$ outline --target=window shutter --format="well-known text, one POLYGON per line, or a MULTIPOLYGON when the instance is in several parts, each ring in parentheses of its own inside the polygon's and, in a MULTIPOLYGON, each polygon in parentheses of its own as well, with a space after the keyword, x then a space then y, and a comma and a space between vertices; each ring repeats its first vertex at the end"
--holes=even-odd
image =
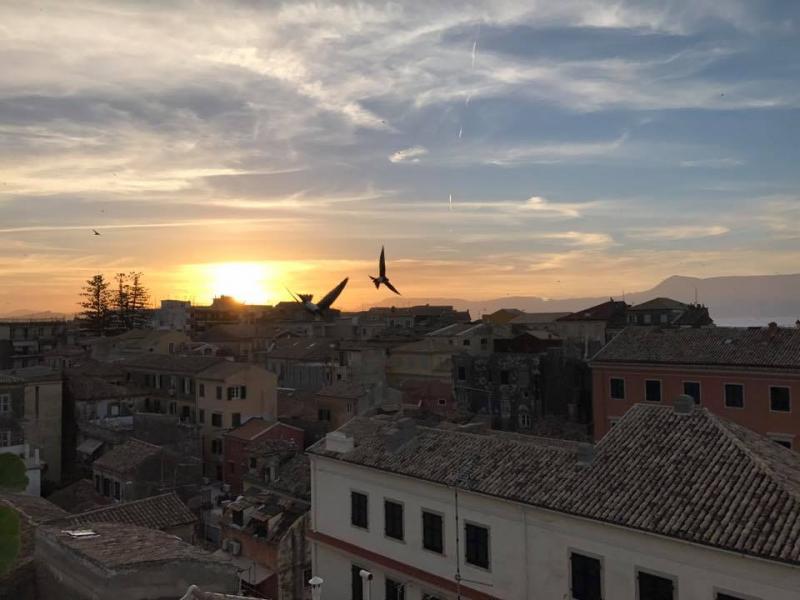
POLYGON ((245 398, 246 400, 246 386, 242 385, 240 391, 240 398, 244 400, 245 398))
POLYGON ((233 396, 233 387, 228 387, 227 390, 227 398, 228 400, 232 400, 233 396))

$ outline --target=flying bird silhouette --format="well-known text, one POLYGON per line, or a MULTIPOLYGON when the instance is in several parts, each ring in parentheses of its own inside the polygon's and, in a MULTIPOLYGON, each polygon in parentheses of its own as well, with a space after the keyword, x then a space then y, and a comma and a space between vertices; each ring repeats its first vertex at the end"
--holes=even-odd
POLYGON ((94 229, 92 229, 93 235, 97 236, 101 236, 101 234, 97 231, 94 229))
POLYGON ((294 300, 302 305, 305 310, 316 316, 322 316, 329 309, 339 296, 347 284, 349 278, 346 278, 333 289, 317 303, 313 303, 313 294, 298 294, 297 296, 287 289, 294 300))
POLYGON ((383 245, 382 248, 379 260, 379 277, 370 277, 377 290, 383 284, 397 295, 401 294, 390 282, 386 275, 385 254, 383 245))

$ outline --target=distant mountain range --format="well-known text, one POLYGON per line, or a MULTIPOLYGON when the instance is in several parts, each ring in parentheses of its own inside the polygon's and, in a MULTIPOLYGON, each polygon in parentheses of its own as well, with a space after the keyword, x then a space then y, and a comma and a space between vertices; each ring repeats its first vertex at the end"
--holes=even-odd
MULTIPOLYGON (((795 319, 800 319, 800 273, 787 275, 739 276, 704 278, 677 276, 669 277, 651 289, 639 292, 627 293, 624 299, 630 304, 637 304, 656 297, 668 297, 684 302, 693 302, 696 296, 699 302, 709 307, 712 318, 719 324, 742 324, 746 321, 756 324, 776 319, 780 324, 793 324, 795 319)), ((479 301, 454 298, 402 298, 402 304, 391 300, 383 301, 380 306, 425 304, 452 305, 460 310, 469 310, 472 317, 476 318, 502 308, 514 308, 528 312, 572 312, 598 304, 608 300, 608 296, 561 299, 547 299, 525 296, 510 296, 479 301)))
POLYGON ((24 309, 17 309, 19 310, 11 311, 6 313, 0 314, 0 318, 27 319, 71 319, 74 315, 64 313, 49 311, 31 311, 24 309))

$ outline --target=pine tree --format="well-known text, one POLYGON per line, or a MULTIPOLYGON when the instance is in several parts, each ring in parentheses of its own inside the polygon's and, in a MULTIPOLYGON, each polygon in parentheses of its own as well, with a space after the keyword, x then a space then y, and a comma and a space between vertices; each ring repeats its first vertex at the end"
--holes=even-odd
POLYGON ((129 300, 127 276, 125 273, 116 273, 114 278, 117 285, 112 297, 113 321, 115 328, 122 330, 126 330, 130 328, 128 322, 129 300))
POLYGON ((143 274, 140 272, 130 272, 128 275, 128 281, 126 290, 127 294, 127 322, 129 328, 142 328, 146 325, 148 317, 147 311, 150 301, 150 291, 142 284, 142 278, 143 274))
POLYGON ((109 282, 107 282, 102 274, 99 274, 86 281, 86 285, 82 288, 81 297, 84 299, 79 303, 83 310, 81 313, 81 317, 96 334, 101 335, 105 333, 109 325, 110 307, 111 299, 109 289, 109 282))

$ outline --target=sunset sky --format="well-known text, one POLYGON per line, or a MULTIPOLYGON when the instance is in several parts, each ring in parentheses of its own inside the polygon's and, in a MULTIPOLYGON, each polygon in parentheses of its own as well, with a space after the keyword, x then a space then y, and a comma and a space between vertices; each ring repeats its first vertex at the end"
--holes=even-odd
POLYGON ((289 299, 284 288, 322 294, 347 275, 352 278, 339 306, 354 309, 389 297, 370 285, 382 243, 386 245, 390 277, 405 296, 485 298, 524 294, 549 297, 598 296, 648 288, 670 274, 701 276, 800 272, 800 2, 776 0, 595 1, 581 0, 344 2, 150 2, 2 0, 0 15, 0 314, 17 309, 74 311, 81 282, 97 272, 142 271, 156 298, 172 297, 204 302, 225 291, 256 303, 289 299))

